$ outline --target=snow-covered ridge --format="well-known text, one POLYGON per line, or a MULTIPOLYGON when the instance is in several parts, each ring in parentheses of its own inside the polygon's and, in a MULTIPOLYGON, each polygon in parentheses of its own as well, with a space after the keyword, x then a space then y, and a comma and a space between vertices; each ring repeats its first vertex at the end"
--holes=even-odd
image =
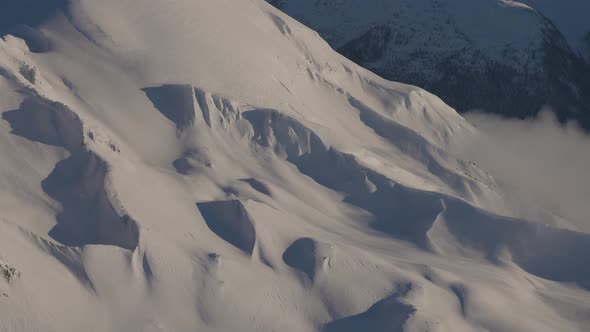
POLYGON ((0 41, 0 155, 9 156, 0 162, 0 264, 17 267, 21 277, 9 284, 0 280, 0 329, 23 331, 258 331, 439 330, 582 331, 587 326, 590 235, 520 218, 490 173, 451 152, 456 141, 474 137, 479 131, 435 96, 419 88, 381 79, 337 54, 316 34, 261 0, 103 0, 71 0, 65 13, 54 15, 35 32, 52 47, 32 53, 27 41, 8 35, 0 41))

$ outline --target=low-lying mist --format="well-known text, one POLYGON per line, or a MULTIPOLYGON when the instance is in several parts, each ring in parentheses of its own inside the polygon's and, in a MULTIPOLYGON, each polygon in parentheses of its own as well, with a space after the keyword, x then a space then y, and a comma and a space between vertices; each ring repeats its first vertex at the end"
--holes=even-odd
POLYGON ((508 119, 493 115, 476 112, 469 113, 464 116, 479 129, 480 134, 471 139, 465 139, 458 143, 458 152, 462 158, 474 161, 492 174, 508 195, 508 200, 517 216, 562 227, 590 232, 590 140, 590 136, 582 131, 576 123, 571 122, 565 125, 560 124, 549 109, 544 109, 535 119, 521 120, 508 119))

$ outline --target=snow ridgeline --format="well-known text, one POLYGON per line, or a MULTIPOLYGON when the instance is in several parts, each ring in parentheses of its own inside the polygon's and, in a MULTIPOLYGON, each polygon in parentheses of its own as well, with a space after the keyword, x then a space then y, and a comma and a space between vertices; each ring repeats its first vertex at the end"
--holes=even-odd
MULTIPOLYGON (((176 126, 178 133, 198 131, 200 136, 237 135, 237 144, 262 154, 270 154, 293 165, 301 172, 321 185, 345 194, 344 201, 370 212, 374 217, 369 225, 376 230, 398 239, 412 242, 428 251, 443 254, 451 247, 475 249, 492 262, 514 262, 529 273, 551 280, 576 283, 587 288, 590 273, 585 264, 590 243, 590 236, 569 231, 554 229, 520 220, 498 217, 483 211, 460 199, 443 194, 411 189, 360 163, 355 156, 347 154, 327 145, 314 131, 293 118, 271 109, 260 109, 235 102, 186 85, 166 85, 143 90, 161 113, 176 126)), ((23 93, 26 97, 18 110, 3 113, 3 119, 10 123, 13 134, 41 143, 65 148, 71 155, 60 162, 41 186, 49 196, 61 202, 63 210, 57 217, 58 222, 50 234, 53 239, 69 247, 76 247, 91 244, 113 245, 134 251, 140 241, 138 223, 125 215, 119 216, 107 198, 105 183, 108 167, 105 161, 87 147, 82 120, 64 104, 50 101, 26 88, 23 93)), ((208 228, 220 238, 266 265, 273 267, 278 263, 267 260, 264 242, 257 234, 258 220, 248 212, 250 205, 239 190, 228 188, 227 194, 234 199, 197 202, 197 206, 208 228)), ((339 249, 332 244, 303 236, 289 244, 281 254, 283 263, 300 272, 302 285, 313 283, 319 276, 328 274, 339 249)), ((408 295, 414 286, 409 284, 391 296, 376 303, 364 314, 332 322, 324 327, 328 331, 345 331, 348 325, 379 330, 403 325, 415 312, 417 308, 399 301, 408 295), (399 312, 399 318, 391 317, 385 312, 399 312)), ((404 130, 395 127, 391 130, 380 129, 389 122, 362 108, 359 117, 368 125, 375 126, 377 134, 389 139, 389 134, 401 135, 390 139, 423 162, 428 142, 418 139, 404 140, 404 130)), ((79 251, 70 259, 63 249, 49 250, 56 245, 44 244, 45 250, 72 268, 82 281, 94 287, 82 268, 80 273, 79 251)), ((177 167, 179 158, 171 162, 180 174, 188 175, 215 168, 215 163, 199 155, 184 167, 177 167)), ((272 198, 272 190, 258 179, 244 179, 255 191, 272 198)), ((142 266, 147 278, 154 278, 149 257, 144 255, 142 266)), ((215 264, 219 264, 222 255, 212 254, 215 264)), ((456 294, 463 286, 452 286, 456 294)), ((205 150, 207 146, 197 146, 197 150, 205 150)), ((467 295, 459 296, 463 304, 467 295)))
MULTIPOLYGON (((155 107, 181 130, 197 125, 195 116, 202 115, 201 130, 228 130, 232 126, 254 144, 295 165, 298 170, 320 184, 336 191, 346 194, 345 201, 370 212, 376 217, 370 226, 391 236, 411 241, 429 250, 437 251, 436 245, 431 243, 430 237, 436 238, 437 228, 446 228, 461 244, 479 251, 491 261, 501 260, 506 249, 512 260, 531 273, 551 280, 580 283, 584 288, 589 286, 590 270, 583 262, 589 257, 586 253, 590 248, 590 235, 552 228, 520 220, 495 216, 483 211, 460 199, 446 195, 412 189, 398 183, 384 175, 359 163, 354 156, 343 153, 323 142, 318 135, 298 121, 275 110, 247 107, 242 111, 239 103, 216 97, 201 90, 178 84, 147 89, 153 94, 160 90, 177 96, 186 93, 183 97, 170 99, 174 103, 181 99, 183 107, 173 107, 159 99, 151 98, 155 107), (181 112, 180 116, 169 116, 171 109, 181 112), (179 122, 172 120, 180 118, 188 120, 179 122)), ((243 204, 236 200, 197 203, 199 209, 210 229, 220 237, 247 253, 252 255, 256 240, 255 224, 243 204)), ((377 134, 383 135, 426 164, 432 164, 437 161, 423 151, 428 151, 428 142, 405 132, 403 127, 396 126, 367 109, 360 116, 366 124, 375 128, 377 134)), ((283 255, 286 264, 302 270, 313 280, 315 261, 316 242, 312 239, 300 239, 288 248, 283 255)), ((438 165, 431 170, 435 172, 442 167, 438 165)))

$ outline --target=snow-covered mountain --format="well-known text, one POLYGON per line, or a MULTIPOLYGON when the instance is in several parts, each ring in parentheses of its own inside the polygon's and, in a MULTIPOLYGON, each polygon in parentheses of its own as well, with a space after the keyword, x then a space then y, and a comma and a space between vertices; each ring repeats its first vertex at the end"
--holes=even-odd
POLYGON ((318 1, 293 0, 275 0, 269 2, 317 31, 337 50, 348 58, 386 78, 420 86, 435 94, 460 111, 479 109, 514 117, 526 117, 536 114, 546 105, 552 106, 561 121, 572 119, 579 120, 585 128, 590 130, 590 60, 590 2, 582 0, 527 0, 521 1, 497 0, 332 0, 318 1))
POLYGON ((538 206, 542 219, 524 219, 515 201, 507 198, 501 180, 455 151, 456 143, 483 137, 481 132, 434 95, 419 88, 382 79, 334 52, 320 36, 261 0, 72 0, 55 11, 37 11, 35 21, 46 18, 39 28, 20 26, 0 42, 0 331, 562 331, 584 331, 589 324, 590 300, 590 236, 584 220, 566 220, 538 206))

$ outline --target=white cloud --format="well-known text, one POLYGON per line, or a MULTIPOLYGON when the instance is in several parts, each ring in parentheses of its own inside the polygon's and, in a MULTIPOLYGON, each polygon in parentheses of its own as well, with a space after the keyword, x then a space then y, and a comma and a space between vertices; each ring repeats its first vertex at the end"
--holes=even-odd
POLYGON ((480 135, 471 140, 462 140, 459 151, 463 158, 476 161, 479 165, 490 172, 506 192, 516 214, 521 217, 547 223, 554 223, 560 226, 590 232, 590 137, 581 130, 575 123, 560 125, 550 110, 543 110, 537 118, 528 120, 514 120, 477 112, 468 114, 466 118, 480 129, 480 135))

